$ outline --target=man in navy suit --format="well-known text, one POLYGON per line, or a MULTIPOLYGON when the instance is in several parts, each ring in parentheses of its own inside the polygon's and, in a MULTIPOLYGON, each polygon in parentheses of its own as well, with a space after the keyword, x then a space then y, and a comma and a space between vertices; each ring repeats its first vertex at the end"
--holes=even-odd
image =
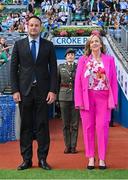
POLYGON ((18 168, 18 170, 23 170, 32 167, 32 159, 33 151, 32 153, 33 130, 33 114, 34 111, 35 115, 35 121, 34 125, 36 125, 36 139, 38 144, 38 148, 37 152, 39 163, 38 162, 39 167, 47 170, 51 169, 46 160, 48 154, 50 141, 49 129, 48 114, 48 104, 52 104, 56 99, 57 79, 57 65, 55 51, 53 43, 40 37, 41 27, 41 22, 40 18, 36 16, 31 16, 28 22, 28 37, 15 42, 12 54, 11 61, 11 82, 13 97, 14 101, 19 103, 21 118, 20 141, 20 149, 23 160, 23 162, 18 168))

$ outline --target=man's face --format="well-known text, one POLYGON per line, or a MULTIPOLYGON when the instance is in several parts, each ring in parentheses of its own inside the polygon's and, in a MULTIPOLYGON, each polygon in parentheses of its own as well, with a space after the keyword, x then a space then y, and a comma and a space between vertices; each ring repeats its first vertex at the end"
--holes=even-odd
POLYGON ((28 32, 30 36, 34 38, 38 37, 41 31, 41 24, 39 20, 35 18, 33 18, 29 20, 28 25, 28 32))

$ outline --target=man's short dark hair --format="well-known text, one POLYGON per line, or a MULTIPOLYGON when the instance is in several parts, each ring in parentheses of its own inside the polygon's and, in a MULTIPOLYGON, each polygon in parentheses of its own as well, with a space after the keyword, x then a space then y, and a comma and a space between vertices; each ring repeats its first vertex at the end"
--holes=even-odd
POLYGON ((33 18, 38 19, 40 22, 41 25, 42 23, 41 19, 37 16, 32 16, 30 17, 29 17, 28 21, 29 21, 33 18))

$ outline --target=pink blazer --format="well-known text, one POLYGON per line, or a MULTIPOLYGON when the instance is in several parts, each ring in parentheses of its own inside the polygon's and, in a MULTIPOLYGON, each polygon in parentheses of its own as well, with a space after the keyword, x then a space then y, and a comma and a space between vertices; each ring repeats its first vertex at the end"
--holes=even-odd
MULTIPOLYGON (((75 102, 75 107, 78 108, 82 109, 89 110, 88 87, 88 76, 86 77, 84 77, 84 74, 86 70, 86 65, 89 60, 90 60, 91 56, 91 54, 89 57, 81 56, 78 61, 78 63, 75 80, 75 90, 74 94, 75 102)), ((114 58, 111 56, 106 54, 102 54, 101 56, 104 66, 107 78, 108 78, 109 86, 109 95, 108 104, 108 108, 113 109, 111 108, 115 108, 116 105, 117 107, 118 97, 118 89, 117 78, 115 65, 114 58)))

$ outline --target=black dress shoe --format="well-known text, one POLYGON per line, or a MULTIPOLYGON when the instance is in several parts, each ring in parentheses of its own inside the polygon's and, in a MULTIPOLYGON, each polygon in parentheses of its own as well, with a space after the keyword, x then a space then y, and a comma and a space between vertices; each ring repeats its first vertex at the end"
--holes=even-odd
POLYGON ((45 160, 40 160, 39 163, 39 167, 43 168, 45 170, 51 170, 51 168, 45 160))
MULTIPOLYGON (((90 170, 96 169, 95 168, 95 166, 93 165, 87 165, 87 169, 90 170)), ((95 157, 94 159, 94 164, 95 162, 95 157)))
POLYGON ((95 169, 95 166, 92 166, 88 165, 87 168, 88 170, 92 170, 95 169))
POLYGON ((71 153, 71 148, 67 147, 66 147, 64 151, 65 154, 71 153))
POLYGON ((32 161, 25 161, 19 166, 18 166, 17 170, 24 170, 32 167, 32 161))
MULTIPOLYGON (((101 170, 105 170, 107 167, 105 161, 101 162, 100 161, 99 159, 99 169, 101 170)), ((102 161, 102 160, 101 159, 101 161, 102 161)))
POLYGON ((105 166, 100 166, 99 164, 99 169, 102 170, 108 169, 107 168, 106 164, 105 166))
POLYGON ((71 147, 71 153, 73 154, 78 153, 78 152, 74 146, 72 149, 71 147))

